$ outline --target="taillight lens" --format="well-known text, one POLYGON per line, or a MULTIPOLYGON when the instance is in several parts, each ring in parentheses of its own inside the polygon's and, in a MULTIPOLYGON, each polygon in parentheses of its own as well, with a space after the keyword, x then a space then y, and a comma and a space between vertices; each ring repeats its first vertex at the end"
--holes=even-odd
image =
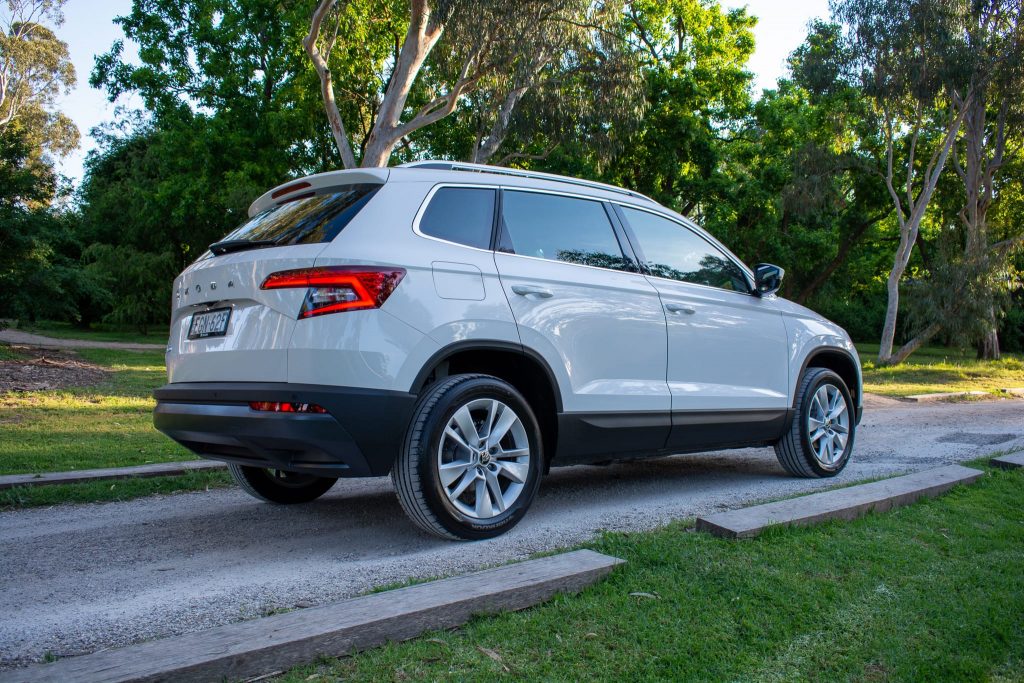
POLYGON ((299 314, 300 319, 336 312, 379 308, 387 299, 403 278, 406 271, 400 268, 386 268, 355 266, 331 266, 282 271, 269 275, 260 286, 262 290, 289 288, 307 288, 306 296, 299 314))
POLYGON ((266 412, 305 413, 326 414, 327 410, 318 404, 304 403, 280 402, 258 401, 249 403, 250 409, 257 411, 266 412))

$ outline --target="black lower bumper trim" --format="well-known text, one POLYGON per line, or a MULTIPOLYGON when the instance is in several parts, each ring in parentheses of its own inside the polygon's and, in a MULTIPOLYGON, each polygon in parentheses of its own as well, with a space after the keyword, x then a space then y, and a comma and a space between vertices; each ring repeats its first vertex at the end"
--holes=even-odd
POLYGON ((408 393, 356 388, 280 383, 231 382, 227 383, 177 383, 165 385, 153 393, 158 401, 154 413, 154 423, 157 429, 201 456, 235 463, 331 477, 383 476, 389 472, 401 445, 416 397, 408 393), (315 403, 326 408, 328 414, 281 413, 254 411, 247 405, 253 401, 315 403))

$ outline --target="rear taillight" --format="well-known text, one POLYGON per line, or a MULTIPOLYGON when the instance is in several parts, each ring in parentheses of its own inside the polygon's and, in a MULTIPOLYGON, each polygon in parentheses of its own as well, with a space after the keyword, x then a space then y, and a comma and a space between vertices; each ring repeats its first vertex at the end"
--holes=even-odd
POLYGON ((262 290, 289 288, 307 288, 306 296, 299 314, 300 319, 336 312, 379 308, 387 299, 405 275, 406 270, 399 268, 385 268, 358 266, 332 266, 282 271, 269 275, 260 286, 262 290))
POLYGON ((266 412, 301 413, 305 413, 326 414, 328 410, 316 404, 306 403, 279 402, 258 401, 249 403, 250 409, 257 411, 266 412))

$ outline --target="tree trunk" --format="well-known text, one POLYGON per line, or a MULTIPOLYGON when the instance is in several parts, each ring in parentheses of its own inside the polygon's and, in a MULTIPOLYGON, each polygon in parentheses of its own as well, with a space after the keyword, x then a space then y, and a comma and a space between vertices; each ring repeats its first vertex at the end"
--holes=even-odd
POLYGON ((937 335, 942 329, 940 323, 932 323, 916 337, 909 341, 894 353, 893 353, 881 364, 889 366, 901 363, 913 353, 937 335))
MULTIPOLYGON (((914 166, 914 155, 920 130, 916 128, 911 138, 910 153, 907 163, 908 171, 904 187, 907 203, 905 209, 894 184, 893 154, 895 142, 893 138, 891 122, 887 133, 887 170, 885 182, 895 208, 900 229, 900 242, 894 258, 894 265, 887 282, 887 310, 881 338, 878 360, 881 365, 899 363, 918 347, 912 348, 899 358, 892 355, 898 313, 900 281, 908 265, 913 248, 918 236, 921 222, 944 168, 968 109, 974 99, 971 92, 963 101, 959 101, 959 111, 947 125, 941 147, 934 153, 925 170, 920 190, 915 197, 914 166)), ((901 355, 910 343, 900 350, 901 355)), ((938 324, 934 323, 928 329, 938 324)))
POLYGON ((880 364, 894 364, 901 361, 893 359, 893 349, 899 304, 899 283, 904 269, 898 269, 895 265, 887 281, 887 309, 881 337, 878 359, 880 364))
POLYGON ((994 307, 990 307, 988 319, 989 325, 989 329, 979 341, 977 347, 977 358, 980 360, 997 360, 1001 358, 994 307))

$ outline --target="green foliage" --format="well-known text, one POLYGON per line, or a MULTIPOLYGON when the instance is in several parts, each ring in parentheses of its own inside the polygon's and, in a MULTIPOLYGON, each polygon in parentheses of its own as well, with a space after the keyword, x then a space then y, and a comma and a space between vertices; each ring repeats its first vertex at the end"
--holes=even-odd
POLYGON ((55 31, 41 22, 47 21, 59 26, 63 21, 62 8, 66 0, 8 0, 0 5, 0 135, 16 124, 24 130, 32 151, 32 159, 38 163, 45 152, 63 156, 78 146, 79 133, 73 122, 64 114, 54 110, 56 99, 75 85, 76 75, 66 44, 57 37, 55 31))

